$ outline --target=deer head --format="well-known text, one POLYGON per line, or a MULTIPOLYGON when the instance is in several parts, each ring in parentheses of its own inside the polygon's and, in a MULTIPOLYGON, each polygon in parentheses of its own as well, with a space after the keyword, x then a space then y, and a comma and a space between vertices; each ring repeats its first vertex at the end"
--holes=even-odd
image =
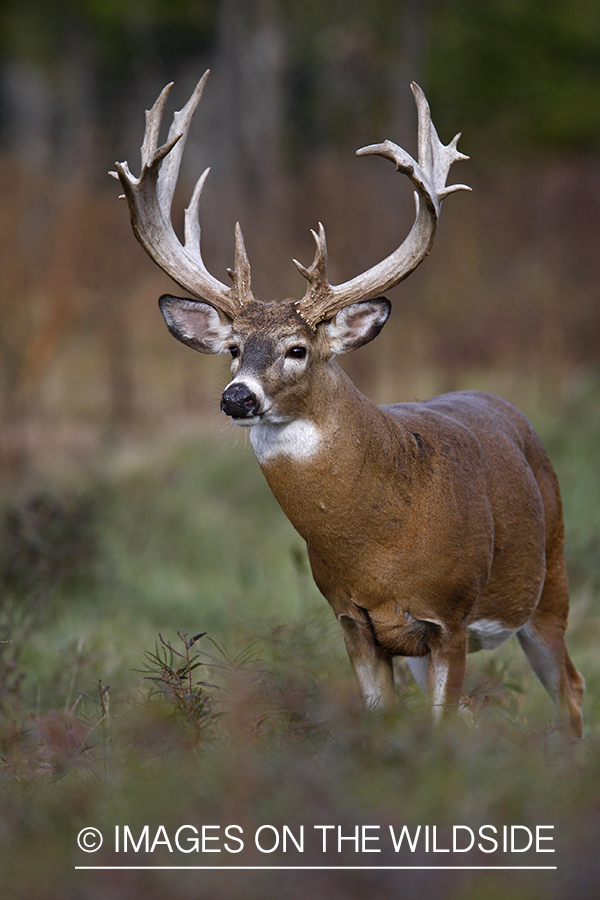
POLYGON ((159 305, 172 335, 197 351, 208 353, 231 352, 233 379, 223 394, 221 409, 241 425, 284 422, 296 417, 318 369, 333 356, 353 350, 375 338, 389 317, 390 303, 380 296, 408 276, 431 251, 442 201, 451 192, 471 189, 461 184, 446 186, 447 173, 454 161, 468 158, 456 150, 459 134, 446 147, 439 141, 423 91, 414 82, 412 88, 418 110, 418 161, 390 141, 357 150, 359 156, 377 154, 388 158, 415 186, 416 217, 407 239, 382 262, 343 284, 333 285, 328 282, 326 237, 322 224, 313 233, 316 245, 315 261, 308 267, 293 261, 308 283, 303 299, 270 304, 253 297, 250 267, 239 222, 235 229, 235 263, 228 271, 233 284, 227 286, 208 273, 200 251, 199 202, 209 169, 200 176, 185 214, 183 245, 175 234, 171 219, 172 201, 187 134, 209 73, 205 73, 185 107, 174 115, 166 143, 158 147, 158 137, 165 104, 172 85, 167 85, 146 117, 146 128, 142 149, 142 168, 140 178, 133 177, 126 162, 115 165, 128 202, 134 233, 148 254, 172 279, 196 299, 183 299, 164 294, 159 305))

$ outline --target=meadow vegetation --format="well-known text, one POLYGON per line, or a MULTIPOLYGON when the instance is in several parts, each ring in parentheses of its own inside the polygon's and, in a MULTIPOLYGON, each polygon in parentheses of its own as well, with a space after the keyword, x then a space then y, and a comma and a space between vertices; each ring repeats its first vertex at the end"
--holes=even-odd
MULTIPOLYGON (((289 900, 417 896, 422 900, 592 900, 600 882, 600 573, 600 321, 599 18, 591 1, 537 3, 358 0, 343 4, 286 0, 137 0, 133 5, 101 0, 0 3, 0 417, 0 897, 10 900, 163 900, 289 900), (208 64, 213 72, 190 138, 173 216, 177 229, 194 182, 206 164, 213 167, 201 204, 203 254, 210 272, 223 281, 233 260, 234 223, 243 224, 257 297, 297 297, 305 284, 290 259, 311 262, 314 248, 309 229, 322 219, 327 230, 332 283, 346 280, 380 260, 413 223, 412 193, 382 160, 354 158, 355 148, 389 137, 415 152, 415 113, 407 83, 414 77, 424 86, 443 142, 462 128, 461 150, 473 157, 452 175, 475 189, 446 201, 433 255, 391 297, 394 315, 377 341, 342 360, 358 387, 378 403, 419 399, 450 389, 479 388, 502 394, 529 414, 555 463, 563 493, 572 599, 568 647, 587 684, 582 742, 561 737, 555 712, 514 640, 493 653, 471 655, 464 700, 471 719, 450 719, 433 731, 428 707, 399 660, 397 710, 362 710, 337 623, 312 582, 304 547, 271 496, 250 449, 217 411, 228 362, 190 353, 168 336, 154 299, 175 287, 148 260, 132 236, 125 205, 105 172, 126 157, 137 175, 144 107, 173 79, 172 109, 181 105, 208 64), (453 826, 553 826, 555 853, 534 855, 556 871, 393 871, 384 865, 490 864, 485 853, 394 852, 388 840, 381 853, 321 852, 313 839, 304 852, 259 853, 250 839, 240 854, 171 851, 113 850, 116 825, 135 836, 234 823, 249 837, 258 828, 334 825, 350 836, 358 826, 438 827, 443 848, 453 826), (80 865, 149 864, 172 865, 373 865, 380 871, 79 871, 80 865), (76 839, 84 827, 99 828, 106 840, 98 854, 81 851, 76 839)), ((509 859, 526 865, 531 853, 509 859)))
MULTIPOLYGON (((599 539, 600 385, 591 377, 573 378, 559 405, 530 409, 554 461, 563 487, 572 596, 569 648, 587 682, 584 741, 576 744, 558 734, 554 710, 513 640, 498 652, 470 656, 465 702, 472 712, 472 723, 451 720, 432 732, 428 708, 400 662, 397 711, 362 711, 337 624, 313 585, 301 542, 273 500, 249 449, 230 432, 186 438, 153 450, 132 443, 125 466, 116 450, 94 471, 54 486, 54 491, 5 499, 2 518, 3 560, 0 663, 3 896, 14 898, 159 896, 176 890, 179 897, 305 897, 307 879, 312 879, 311 896, 360 897, 367 891, 418 889, 426 897, 474 898, 508 890, 516 897, 589 897, 596 859, 591 842, 598 827, 597 789, 600 782, 600 685, 597 551, 599 539), (300 876, 293 872, 75 872, 74 865, 115 863, 108 848, 90 858, 76 847, 79 829, 91 825, 110 835, 118 823, 141 835, 143 826, 226 825, 234 821, 249 834, 262 825, 336 824, 352 834, 355 826, 486 824, 554 825, 557 872, 488 873, 326 872, 300 876)), ((282 863, 291 858, 277 852, 268 856, 176 858, 165 849, 153 853, 152 864, 282 863)), ((348 852, 326 857, 314 852, 292 860, 297 864, 371 864, 373 858, 348 852)), ((429 864, 431 859, 417 852, 402 864, 429 864)), ((147 856, 129 851, 126 862, 145 864, 147 856)), ((391 853, 379 855, 377 864, 399 864, 391 853)), ((464 854, 464 864, 482 862, 464 854)))

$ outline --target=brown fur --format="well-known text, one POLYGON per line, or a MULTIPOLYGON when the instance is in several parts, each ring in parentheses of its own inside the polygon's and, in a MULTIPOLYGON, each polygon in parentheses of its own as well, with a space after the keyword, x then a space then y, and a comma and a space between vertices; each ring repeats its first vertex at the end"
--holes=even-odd
MULTIPOLYGON (((518 631, 529 622, 555 664, 559 679, 555 697, 568 714, 570 732, 580 736, 583 681, 570 662, 564 643, 568 604, 561 503, 556 476, 540 441, 526 418, 507 402, 491 395, 472 392, 445 395, 426 402, 379 408, 363 397, 334 362, 321 369, 321 383, 311 391, 310 418, 324 435, 319 454, 305 463, 282 455, 262 465, 268 483, 290 521, 306 541, 315 582, 341 620, 355 668, 366 658, 391 673, 390 658, 395 655, 420 656, 427 653, 450 664, 446 704, 457 705, 462 687, 469 624, 483 618, 518 631)), ((533 665, 547 687, 552 678, 533 665)), ((520 638, 527 652, 527 639, 520 638)))

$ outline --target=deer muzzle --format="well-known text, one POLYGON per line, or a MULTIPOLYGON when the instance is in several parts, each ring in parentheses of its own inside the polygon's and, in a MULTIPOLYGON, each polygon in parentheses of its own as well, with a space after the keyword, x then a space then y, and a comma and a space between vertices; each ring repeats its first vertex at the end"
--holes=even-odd
POLYGON ((235 419, 241 419, 251 417, 257 414, 260 408, 260 402, 256 395, 242 382, 236 382, 227 387, 222 395, 220 406, 222 412, 226 415, 230 416, 235 419))

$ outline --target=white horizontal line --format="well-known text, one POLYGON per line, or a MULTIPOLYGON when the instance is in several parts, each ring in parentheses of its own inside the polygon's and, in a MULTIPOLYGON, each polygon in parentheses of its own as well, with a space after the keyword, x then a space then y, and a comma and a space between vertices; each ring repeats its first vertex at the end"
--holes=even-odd
POLYGON ((444 870, 448 871, 457 870, 505 871, 514 870, 556 870, 558 866, 463 866, 459 865, 437 866, 321 866, 226 866, 178 866, 158 865, 154 866, 132 865, 124 865, 122 866, 75 866, 75 870, 208 870, 217 871, 222 870, 235 871, 264 870, 295 871, 336 870, 358 870, 373 871, 396 870, 444 870))

